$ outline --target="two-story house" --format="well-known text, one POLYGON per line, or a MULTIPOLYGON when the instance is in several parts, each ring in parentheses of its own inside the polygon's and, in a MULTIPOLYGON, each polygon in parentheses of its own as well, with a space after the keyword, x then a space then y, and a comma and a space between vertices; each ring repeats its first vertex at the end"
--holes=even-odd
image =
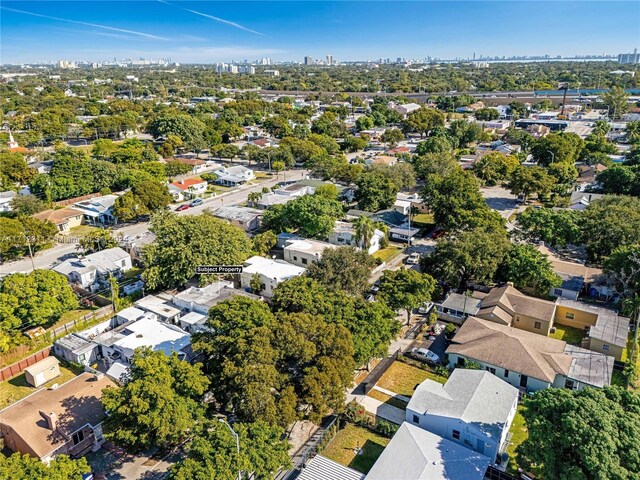
POLYGON ((258 293, 267 297, 271 297, 275 288, 281 283, 286 280, 302 274, 306 269, 280 260, 275 260, 268 258, 258 256, 254 256, 245 261, 243 265, 243 271, 240 277, 241 288, 250 289, 255 274, 260 279, 261 285, 261 291, 258 293))
POLYGON ((495 461, 500 453, 504 452, 508 444, 507 436, 517 409, 519 390, 496 376, 486 371, 456 368, 445 384, 428 379, 421 383, 415 390, 406 410, 406 421, 486 456, 495 461))
MULTIPOLYGON (((334 228, 328 238, 329 243, 339 246, 347 245, 359 248, 363 248, 362 242, 356 236, 355 228, 353 224, 349 222, 336 221, 334 228)), ((369 254, 373 254, 380 249, 382 240, 384 239, 384 233, 378 229, 374 229, 373 233, 370 238, 366 249, 369 254)))
POLYGON ((320 261, 325 250, 335 248, 335 246, 329 243, 307 239, 302 239, 300 240, 292 240, 287 243, 283 250, 284 260, 294 265, 307 268, 311 263, 320 261))
POLYGON ((208 182, 198 177, 188 178, 175 181, 169 185, 169 192, 173 197, 175 201, 180 201, 184 199, 197 198, 207 192, 208 182))

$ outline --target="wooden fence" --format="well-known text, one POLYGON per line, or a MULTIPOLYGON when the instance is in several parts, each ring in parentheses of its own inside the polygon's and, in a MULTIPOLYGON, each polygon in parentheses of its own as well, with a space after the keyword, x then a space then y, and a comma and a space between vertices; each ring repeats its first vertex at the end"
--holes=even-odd
POLYGON ((23 371, 30 366, 46 358, 50 355, 51 351, 51 346, 48 346, 32 355, 13 364, 0 370, 0 381, 4 381, 9 379, 17 375, 23 371))

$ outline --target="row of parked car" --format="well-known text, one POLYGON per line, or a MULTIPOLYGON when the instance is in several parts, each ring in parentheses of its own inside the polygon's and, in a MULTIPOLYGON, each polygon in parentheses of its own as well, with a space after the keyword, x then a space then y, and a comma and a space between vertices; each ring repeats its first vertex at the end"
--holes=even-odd
POLYGON ((189 204, 186 203, 181 205, 176 208, 176 211, 183 211, 188 209, 192 207, 196 207, 203 204, 204 202, 201 198, 197 198, 188 203, 189 204))

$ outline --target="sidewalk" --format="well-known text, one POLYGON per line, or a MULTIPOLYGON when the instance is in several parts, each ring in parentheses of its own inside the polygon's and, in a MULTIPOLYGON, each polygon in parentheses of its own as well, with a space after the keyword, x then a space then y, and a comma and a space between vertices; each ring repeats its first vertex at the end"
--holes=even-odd
POLYGON ((406 397, 406 396, 398 394, 394 392, 383 388, 376 385, 372 388, 384 394, 389 396, 394 397, 405 402, 409 403, 410 399, 410 397, 406 397))

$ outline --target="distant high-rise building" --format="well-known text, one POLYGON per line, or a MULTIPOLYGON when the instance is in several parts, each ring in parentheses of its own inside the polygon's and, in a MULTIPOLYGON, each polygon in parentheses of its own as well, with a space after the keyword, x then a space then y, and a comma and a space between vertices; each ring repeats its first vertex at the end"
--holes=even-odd
POLYGON ((331 55, 327 55, 326 58, 327 65, 333 65, 333 56, 331 55))
POLYGON ((640 62, 640 55, 637 50, 637 48, 635 48, 633 53, 629 53, 619 54, 618 57, 618 63, 621 64, 639 64, 640 62))
POLYGON ((313 58, 310 56, 305 56, 304 59, 304 64, 307 65, 313 65, 313 58))
POLYGON ((261 64, 264 65, 271 65, 271 59, 266 57, 261 59, 261 64))

